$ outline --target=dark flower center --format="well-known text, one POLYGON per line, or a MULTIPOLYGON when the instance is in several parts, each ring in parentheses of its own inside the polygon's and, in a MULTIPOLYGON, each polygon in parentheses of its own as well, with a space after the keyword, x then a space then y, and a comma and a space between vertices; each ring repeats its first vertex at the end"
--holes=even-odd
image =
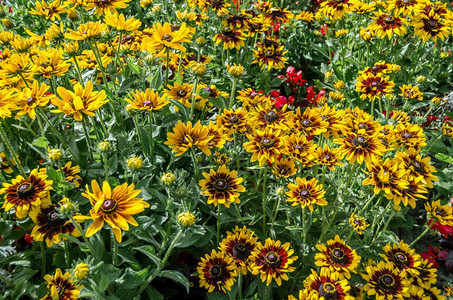
POLYGON ((229 120, 231 123, 235 123, 238 122, 238 117, 236 116, 231 116, 229 119, 229 120))
POLYGON ((21 184, 16 190, 18 196, 22 199, 22 198, 26 198, 33 195, 35 191, 35 190, 32 184, 28 182, 21 184))
POLYGON ((423 172, 423 168, 422 164, 418 161, 415 161, 410 163, 414 168, 415 171, 419 173, 423 172))
POLYGON ((391 290, 394 288, 395 284, 395 280, 391 275, 387 274, 384 274, 379 280, 379 286, 384 289, 387 290, 391 290))
POLYGON ((189 143, 189 142, 186 138, 186 136, 184 136, 181 141, 182 144, 188 145, 189 143))
POLYGON ((265 256, 265 260, 268 265, 273 266, 277 266, 280 262, 280 257, 277 252, 271 251, 265 256))
POLYGON ((412 138, 412 134, 410 133, 406 133, 402 134, 402 136, 405 140, 406 139, 412 138))
POLYGON ((311 126, 312 124, 312 122, 310 120, 306 119, 305 118, 302 122, 302 125, 305 126, 311 126))
POLYGON ((411 2, 411 0, 403 0, 402 2, 405 4, 410 4, 411 2))
POLYGON ((60 286, 58 286, 57 285, 56 290, 58 294, 58 295, 62 295, 64 291, 64 289, 60 286))
POLYGON ((303 198, 307 198, 311 195, 310 194, 308 190, 304 190, 300 191, 300 197, 303 198))
POLYGON ((436 215, 441 216, 443 216, 444 212, 442 211, 438 211, 440 210, 436 211, 436 215))
POLYGON ((259 95, 257 92, 253 91, 250 95, 250 97, 254 98, 255 97, 259 95))
POLYGON ((154 103, 152 101, 148 100, 143 102, 144 106, 150 106, 154 103))
POLYGON ((267 122, 274 122, 278 119, 278 115, 277 113, 273 111, 270 111, 266 113, 265 112, 264 119, 267 122))
POLYGON ((250 253, 248 250, 247 244, 243 243, 238 243, 234 245, 232 251, 233 255, 238 259, 242 260, 243 261, 247 259, 250 253))
POLYGON ((384 18, 384 20, 383 20, 385 24, 390 24, 394 23, 394 18, 390 16, 386 16, 388 17, 384 18))
POLYGON ((357 126, 361 129, 366 129, 367 127, 367 125, 363 123, 361 123, 357 126))
POLYGON ((427 22, 429 27, 432 28, 436 28, 438 24, 436 20, 428 20, 428 22, 427 22))
POLYGON ((284 175, 288 173, 287 169, 285 169, 284 166, 281 170, 280 168, 280 174, 283 174, 284 175))
POLYGON ((409 262, 408 261, 407 256, 403 253, 399 252, 394 255, 394 257, 395 263, 400 266, 405 265, 409 262))
POLYGON ((109 212, 113 211, 116 207, 117 205, 117 201, 114 199, 105 199, 101 207, 101 209, 105 212, 109 212))
POLYGON ((215 189, 218 190, 222 191, 226 189, 227 187, 227 182, 225 180, 221 179, 217 179, 214 184, 215 189))
POLYGON ((345 262, 346 256, 343 250, 338 248, 334 248, 333 251, 331 251, 330 257, 334 263, 339 264, 341 264, 345 262))
POLYGON ((232 32, 231 28, 227 27, 226 26, 223 30, 223 33, 226 34, 230 34, 232 32))
POLYGON ((57 213, 53 210, 51 210, 47 215, 46 222, 48 226, 54 227, 63 226, 67 219, 62 219, 58 217, 57 213))
POLYGON ((329 155, 325 155, 324 157, 328 162, 331 158, 331 156, 329 155))
POLYGON ((31 106, 32 105, 36 102, 37 99, 34 97, 29 97, 27 100, 27 105, 31 106))
POLYGON ((295 149, 299 150, 303 148, 302 147, 301 145, 295 145, 294 148, 295 149))
POLYGON ((214 277, 220 277, 222 272, 222 267, 218 265, 213 265, 210 269, 209 271, 211 276, 214 277))
POLYGON ((180 97, 185 97, 187 95, 187 91, 182 89, 181 89, 177 91, 177 95, 180 97))
POLYGON ((364 148, 368 147, 369 144, 366 138, 362 136, 357 136, 359 137, 355 138, 352 139, 352 143, 357 147, 358 146, 362 146, 360 147, 364 148))
POLYGON ((260 144, 265 148, 269 148, 273 146, 274 145, 274 141, 272 139, 268 138, 264 138, 261 142, 260 144))
POLYGON ((172 39, 172 37, 168 34, 166 34, 162 36, 162 40, 167 41, 171 41, 172 39))
POLYGON ((325 298, 330 299, 336 298, 336 290, 335 286, 331 283, 330 282, 326 282, 326 283, 321 284, 318 291, 321 296, 325 298))
POLYGON ((378 87, 379 83, 378 81, 372 81, 370 85, 372 86, 370 87, 378 87))

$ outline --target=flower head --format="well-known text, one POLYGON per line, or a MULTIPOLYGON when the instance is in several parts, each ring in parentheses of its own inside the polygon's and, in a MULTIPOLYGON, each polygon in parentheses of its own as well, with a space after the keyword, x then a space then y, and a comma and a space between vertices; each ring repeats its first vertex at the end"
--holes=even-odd
POLYGON ((189 227, 193 225, 195 221, 195 217, 191 212, 187 211, 182 213, 181 213, 177 216, 178 220, 178 222, 184 226, 185 227, 189 227))
POLYGON ((219 291, 226 293, 227 290, 230 291, 231 287, 234 283, 236 279, 234 278, 238 275, 235 269, 235 265, 232 257, 227 254, 223 252, 217 252, 216 250, 212 250, 211 254, 207 254, 201 258, 201 262, 198 263, 197 270, 199 276, 200 282, 200 286, 206 288, 208 292, 219 291))
POLYGON ((209 140, 213 137, 208 135, 208 129, 204 126, 199 121, 192 127, 192 122, 188 121, 186 125, 179 120, 173 129, 173 133, 169 131, 167 141, 163 143, 169 146, 178 157, 190 149, 196 147, 203 151, 206 155, 210 156, 211 152, 208 147, 209 140))
POLYGON ((78 263, 73 271, 74 273, 74 277, 79 280, 81 280, 85 278, 88 274, 90 270, 89 266, 85 263, 78 263))
POLYGON ((60 268, 57 268, 54 277, 48 274, 43 277, 48 282, 47 288, 51 290, 51 292, 45 295, 41 300, 67 299, 73 300, 78 299, 78 296, 83 286, 78 286, 71 277, 71 275, 68 271, 63 274, 60 268))

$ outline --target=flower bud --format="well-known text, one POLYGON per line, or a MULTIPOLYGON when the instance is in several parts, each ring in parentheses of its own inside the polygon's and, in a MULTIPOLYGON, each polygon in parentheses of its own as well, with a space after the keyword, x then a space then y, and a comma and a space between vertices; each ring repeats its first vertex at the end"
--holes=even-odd
POLYGON ((206 72, 206 68, 205 64, 196 62, 192 62, 190 66, 192 70, 193 73, 198 76, 203 76, 206 72))
POLYGON ((128 114, 132 114, 135 110, 133 106, 130 104, 129 103, 126 107, 126 111, 128 114))
POLYGON ((418 75, 420 76, 417 76, 416 81, 422 83, 426 81, 426 77, 422 75, 418 75))
POLYGON ((443 59, 445 59, 449 57, 450 55, 450 53, 448 52, 441 52, 440 58, 441 57, 443 59))
POLYGON ((142 168, 142 160, 134 155, 134 156, 128 159, 127 162, 129 168, 133 170, 138 170, 142 168))
POLYGON ((188 211, 183 213, 182 213, 178 215, 178 222, 185 227, 189 227, 193 225, 195 221, 195 216, 191 213, 188 211))
POLYGON ((336 90, 340 90, 344 89, 345 85, 345 84, 342 80, 338 80, 340 81, 335 82, 334 87, 336 90))
POLYGON ((14 27, 14 25, 12 21, 8 19, 2 19, 2 23, 5 28, 10 29, 14 27))
POLYGON ((276 190, 276 194, 279 196, 285 196, 286 192, 285 194, 285 189, 282 187, 278 187, 276 190))
POLYGON ((111 146, 109 142, 107 141, 103 141, 105 142, 100 142, 98 145, 98 150, 101 152, 108 152, 110 150, 111 146))
POLYGON ((201 47, 206 45, 206 41, 204 37, 202 36, 196 39, 196 44, 201 47))
POLYGON ((171 173, 164 173, 161 178, 161 182, 166 185, 167 185, 167 186, 172 184, 175 180, 175 176, 171 173))
POLYGON ((60 149, 52 149, 48 148, 48 153, 49 159, 53 161, 54 162, 59 161, 62 157, 63 155, 60 149))
POLYGON ((80 263, 78 264, 77 264, 74 270, 74 276, 76 279, 81 280, 85 278, 88 274, 90 270, 88 265, 84 263, 80 263))
POLYGON ((74 203, 70 202, 69 198, 65 197, 59 203, 59 207, 62 214, 66 216, 71 216, 78 210, 77 206, 74 203))
POLYGON ((325 80, 326 79, 330 78, 333 74, 333 71, 328 71, 330 72, 326 72, 324 75, 325 80))
POLYGON ((153 2, 153 0, 141 0, 140 2, 140 6, 146 8, 150 6, 151 6, 151 5, 153 2))
POLYGON ((344 29, 339 30, 335 31, 335 33, 336 37, 340 37, 346 35, 348 32, 348 30, 344 29))
POLYGON ((431 100, 431 102, 435 105, 440 105, 442 101, 442 98, 438 97, 433 97, 431 100))
POLYGON ((227 65, 227 69, 229 74, 233 77, 239 78, 240 77, 244 74, 244 69, 242 65, 236 65, 234 62, 233 66, 231 66, 227 65))
POLYGON ((155 13, 160 12, 161 11, 161 7, 159 6, 155 6, 152 8, 152 12, 155 13))
POLYGON ((182 186, 179 186, 175 191, 175 195, 182 198, 187 196, 187 192, 188 192, 186 187, 182 186))
POLYGON ((78 14, 76 10, 74 9, 76 8, 70 8, 67 10, 67 14, 70 20, 75 21, 78 19, 78 14))

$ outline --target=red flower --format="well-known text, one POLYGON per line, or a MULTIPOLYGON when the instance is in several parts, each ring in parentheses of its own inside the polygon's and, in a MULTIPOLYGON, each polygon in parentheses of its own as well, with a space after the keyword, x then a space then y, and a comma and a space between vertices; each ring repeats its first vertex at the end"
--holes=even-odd
POLYGON ((307 101, 312 102, 315 96, 315 95, 314 91, 313 86, 309 86, 306 90, 307 94, 306 99, 307 101))
POLYGON ((325 25, 322 25, 320 29, 318 30, 324 37, 327 33, 328 35, 328 28, 327 24, 323 24, 325 25))
POLYGON ((433 121, 435 121, 439 120, 439 118, 434 116, 430 114, 430 115, 427 116, 427 120, 426 121, 422 123, 422 127, 426 127, 430 125, 433 121))
POLYGON ((427 260, 430 263, 432 263, 434 268, 438 268, 439 266, 438 262, 437 261, 437 257, 436 253, 435 253, 433 248, 429 245, 428 246, 428 251, 423 252, 420 254, 422 258, 427 260))
POLYGON ((29 234, 25 234, 24 239, 27 244, 31 244, 34 240, 33 241, 33 236, 32 238, 29 234))
MULTIPOLYGON (((453 236, 453 226, 443 225, 441 225, 437 220, 431 228, 431 230, 436 230, 443 235, 444 235, 445 238, 448 238, 448 236, 453 236)), ((427 223, 428 226, 430 226, 433 220, 431 218, 427 223)))

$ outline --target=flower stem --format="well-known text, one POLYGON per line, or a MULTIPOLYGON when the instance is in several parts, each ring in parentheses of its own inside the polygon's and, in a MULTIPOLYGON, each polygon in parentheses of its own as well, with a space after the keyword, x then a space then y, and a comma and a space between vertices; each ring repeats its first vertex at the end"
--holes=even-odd
POLYGON ((147 149, 144 144, 142 136, 140 131, 140 127, 138 121, 138 116, 136 115, 132 117, 134 118, 133 119, 135 126, 138 138, 142 149, 143 153, 147 154, 147 149))
POLYGON ((69 268, 70 266, 70 259, 69 255, 68 242, 66 241, 64 241, 64 252, 66 267, 69 268))
POLYGON ((165 85, 166 87, 168 83, 169 71, 169 50, 170 52, 169 48, 167 48, 166 59, 166 74, 165 81, 165 85))
POLYGON ((233 81, 231 92, 229 104, 229 109, 231 110, 233 103, 233 102, 235 98, 235 91, 238 80, 237 78, 234 78, 233 81))
POLYGON ((82 233, 82 236, 85 242, 85 243, 89 249, 90 252, 93 257, 96 257, 93 246, 91 244, 85 234, 85 232, 82 228, 79 223, 78 223, 74 220, 73 216, 70 216, 69 218, 74 226, 82 233))
POLYGON ((192 116, 194 112, 195 101, 195 97, 198 83, 199 79, 199 77, 197 76, 194 83, 192 91, 191 100, 191 106, 190 110, 189 119, 192 119, 192 116))
POLYGON ((395 210, 393 210, 391 214, 388 218, 385 224, 383 229, 381 230, 379 230, 378 235, 373 238, 371 243, 370 246, 371 247, 380 237, 386 230, 390 222, 393 218, 395 214, 395 210))
POLYGON ((84 117, 82 120, 82 124, 86 141, 89 152, 89 155, 92 162, 94 160, 92 150, 91 143, 85 122, 86 118, 84 117))
POLYGON ((266 236, 266 209, 265 211, 266 205, 266 186, 267 174, 267 170, 265 167, 264 172, 264 174, 262 196, 262 200, 263 218, 263 235, 266 236))
POLYGON ((435 223, 433 219, 430 225, 429 223, 429 225, 414 241, 408 246, 411 247, 423 237, 434 225, 435 223))
POLYGON ((161 271, 165 265, 174 247, 184 232, 184 230, 179 230, 177 234, 170 245, 163 260, 161 262, 158 267, 144 282, 137 293, 137 295, 141 294, 148 286, 152 281, 161 271))
POLYGON ((81 70, 77 60, 75 56, 74 55, 73 59, 75 63, 76 68, 79 82, 83 88, 85 87, 81 73, 81 70))
POLYGON ((116 267, 117 263, 118 251, 118 244, 112 229, 111 234, 111 239, 112 257, 112 261, 113 267, 116 267))
POLYGON ((217 244, 221 243, 220 242, 220 226, 221 228, 220 221, 220 216, 221 216, 220 212, 221 208, 220 209, 221 205, 222 204, 218 204, 217 211, 217 232, 216 236, 217 244))
POLYGON ((20 160, 17 156, 17 155, 9 141, 1 125, 0 127, 0 135, 1 135, 4 142, 9 150, 12 157, 11 159, 15 159, 16 160, 16 164, 18 167, 21 174, 22 174, 25 178, 26 174, 21 164, 20 160))
POLYGON ((191 155, 194 167, 194 172, 195 172, 194 176, 195 176, 196 183, 198 183, 199 176, 198 172, 199 174, 198 166, 195 156, 194 150, 192 148, 190 152, 191 155))
POLYGON ((150 134, 150 156, 149 154, 151 164, 153 164, 154 160, 153 153, 153 142, 154 144, 153 137, 153 117, 152 115, 153 113, 151 109, 148 114, 148 119, 150 134))
POLYGON ((44 245, 44 241, 40 243, 41 257, 41 276, 44 276, 46 273, 46 254, 44 245))

